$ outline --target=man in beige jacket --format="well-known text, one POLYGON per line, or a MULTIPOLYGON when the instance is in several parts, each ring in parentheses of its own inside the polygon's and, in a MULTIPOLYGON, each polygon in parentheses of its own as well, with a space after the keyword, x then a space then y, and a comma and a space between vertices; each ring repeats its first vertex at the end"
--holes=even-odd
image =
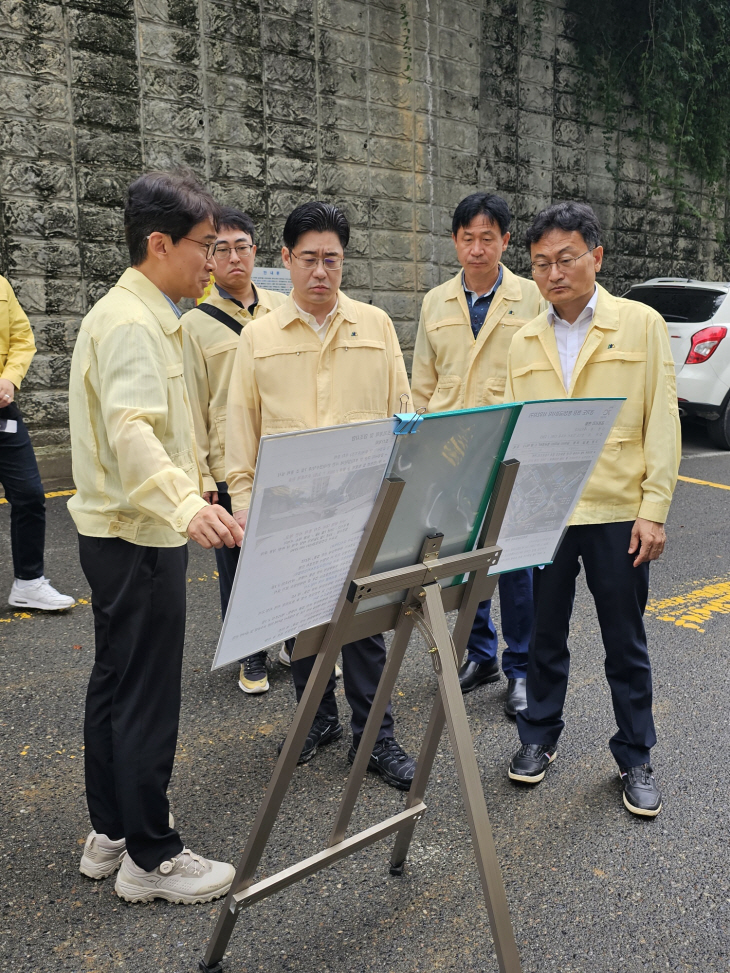
MULTIPOLYGON (((344 251, 349 240, 349 225, 344 214, 330 203, 314 202, 298 206, 285 221, 282 260, 291 273, 293 290, 286 302, 268 315, 249 324, 241 336, 232 373, 228 401, 226 475, 235 518, 245 528, 259 444, 262 435, 388 417, 399 410, 402 395, 410 390, 394 326, 383 310, 348 298, 340 289, 344 251)), ((353 744, 347 756, 353 761, 386 659, 382 635, 344 645, 342 650, 344 689, 352 711, 353 744)), ((391 709, 388 705, 369 766, 395 788, 409 789, 416 764, 395 741, 391 709)), ((342 737, 334 691, 335 681, 332 675, 298 762, 309 761, 321 745, 342 737)), ((292 662, 292 673, 298 699, 303 693, 314 659, 292 662)))
MULTIPOLYGON (((231 513, 231 505, 225 481, 225 447, 226 409, 229 383, 239 336, 246 325, 281 305, 287 299, 284 294, 257 287, 252 282, 256 251, 254 224, 248 214, 226 206, 221 213, 214 257, 214 284, 210 294, 202 303, 182 316, 185 376, 194 422, 198 461, 203 481, 203 498, 210 503, 218 503, 231 513)), ((240 548, 224 546, 215 550, 223 618, 226 614, 240 548)), ((269 689, 264 657, 251 656, 242 661, 239 676, 239 686, 245 693, 260 694, 269 689)))
POLYGON ((167 790, 175 754, 180 709, 188 537, 205 547, 240 544, 243 534, 231 515, 219 506, 205 503, 195 450, 192 417, 184 381, 179 299, 201 296, 212 268, 218 208, 213 199, 191 176, 153 173, 131 183, 125 207, 125 230, 132 266, 83 319, 72 358, 69 398, 73 469, 77 492, 67 504, 78 529, 81 564, 91 590, 96 645, 95 660, 88 687, 84 728, 86 795, 93 831, 88 835, 80 866, 82 873, 99 880, 119 869, 116 894, 132 902, 161 898, 176 902, 206 902, 227 892, 235 871, 229 864, 203 859, 185 847, 170 818, 167 790))
POLYGON ((656 311, 640 303, 614 297, 595 282, 603 257, 600 223, 592 209, 585 204, 570 202, 551 206, 536 217, 526 234, 535 279, 549 305, 547 311, 520 330, 510 345, 506 400, 619 397, 626 399, 551 565, 535 572, 535 616, 528 657, 527 708, 516 717, 522 746, 510 762, 509 777, 516 781, 537 784, 556 755, 569 672, 568 630, 581 560, 596 607, 605 650, 605 668, 618 730, 609 744, 623 781, 623 803, 632 814, 655 817, 663 804, 650 762, 650 751, 656 741, 653 719, 651 670, 643 618, 648 592, 650 562, 661 555, 665 542, 664 527, 677 477, 681 448, 674 366, 665 322, 656 311))
MULTIPOLYGON (((435 412, 498 404, 503 401, 508 349, 515 333, 539 313, 543 305, 536 283, 516 276, 500 260, 509 243, 511 215, 506 201, 493 193, 474 193, 461 201, 452 216, 452 237, 462 270, 448 281, 428 292, 424 298, 414 352, 412 379, 413 399, 416 407, 435 412)), ((512 719, 525 705, 525 681, 528 647, 533 615, 532 592, 532 570, 520 570, 499 576, 500 608, 502 631, 507 647, 502 656, 502 668, 508 681, 504 712, 512 719)), ((458 675, 463 694, 499 679, 498 638, 491 616, 491 599, 480 603, 468 643, 466 660, 458 675)))

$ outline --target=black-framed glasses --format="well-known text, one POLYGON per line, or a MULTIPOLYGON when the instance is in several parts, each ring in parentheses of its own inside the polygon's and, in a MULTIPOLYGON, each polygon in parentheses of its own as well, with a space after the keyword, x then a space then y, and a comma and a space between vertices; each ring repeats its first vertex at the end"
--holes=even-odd
POLYGON ((536 261, 531 264, 532 274, 537 277, 543 277, 548 275, 552 266, 555 265, 561 270, 568 273, 574 269, 577 261, 589 253, 593 252, 595 248, 591 248, 578 256, 564 256, 555 261, 550 262, 546 261, 536 261))
POLYGON ((185 236, 180 239, 190 240, 189 241, 194 243, 206 250, 206 260, 210 260, 215 253, 216 249, 216 244, 215 242, 208 244, 194 239, 186 236, 185 236))
POLYGON ((311 255, 298 255, 289 249, 290 256, 293 257, 302 268, 312 270, 316 268, 321 261, 325 271, 336 271, 342 268, 344 257, 340 256, 328 256, 322 257, 311 255))
POLYGON ((231 252, 235 251, 240 258, 247 257, 252 251, 254 245, 240 245, 232 247, 225 245, 216 244, 214 252, 215 256, 223 260, 227 260, 230 259, 231 252))

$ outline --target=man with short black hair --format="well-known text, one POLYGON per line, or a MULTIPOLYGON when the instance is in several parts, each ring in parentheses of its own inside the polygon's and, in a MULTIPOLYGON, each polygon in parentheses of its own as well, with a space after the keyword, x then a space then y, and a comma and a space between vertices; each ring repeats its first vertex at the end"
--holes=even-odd
POLYGON ((97 651, 87 693, 84 733, 87 802, 93 829, 86 842, 79 870, 91 878, 104 878, 121 866, 115 888, 119 897, 135 902, 161 898, 176 902, 205 902, 227 893, 235 871, 230 864, 203 859, 185 847, 171 821, 166 793, 174 760, 179 719, 185 614, 188 537, 206 548, 240 544, 242 532, 228 511, 204 501, 192 430, 193 423, 183 375, 179 299, 201 297, 210 276, 219 210, 215 201, 190 174, 151 173, 131 183, 125 207, 125 233, 133 265, 84 318, 73 354, 70 383, 70 417, 74 481, 78 489, 67 505, 78 529, 81 564, 91 590, 97 651))
MULTIPOLYGON (((501 261, 509 242, 511 215, 506 201, 494 193, 474 193, 461 201, 452 216, 452 237, 462 270, 451 279, 428 292, 424 297, 414 353, 412 383, 414 405, 431 413, 499 404, 503 401, 508 347, 515 333, 539 313, 542 306, 539 292, 534 282, 516 276, 501 261)), ((532 570, 522 570, 500 575, 499 584, 502 631, 507 647, 502 656, 502 668, 508 681, 504 712, 512 719, 525 704, 527 652, 532 621, 532 570)), ((491 616, 491 600, 485 600, 478 608, 467 648, 467 658, 458 675, 463 694, 499 679, 498 638, 491 616)))
POLYGON ((534 277, 549 308, 515 335, 509 353, 505 400, 622 397, 626 399, 551 565, 535 572, 535 616, 528 655, 527 708, 516 716, 521 746, 510 762, 509 777, 518 782, 537 784, 556 755, 569 672, 568 632, 581 560, 595 604, 606 654, 605 665, 618 730, 609 743, 623 782, 623 803, 632 814, 653 817, 661 811, 662 798, 649 760, 656 738, 652 714, 651 669, 643 618, 648 595, 649 563, 661 555, 666 541, 664 528, 678 472, 681 446, 674 366, 665 322, 655 310, 640 303, 614 297, 595 282, 602 265, 601 226, 590 205, 569 202, 552 205, 537 216, 525 235, 534 277))
MULTIPOLYGON (((235 518, 245 528, 261 435, 388 417, 400 409, 401 396, 409 390, 403 358, 392 322, 384 310, 350 299, 340 289, 344 253, 351 231, 343 211, 322 201, 300 205, 289 215, 284 228, 283 264, 290 270, 293 289, 285 303, 271 313, 250 323, 241 335, 229 388, 227 434, 227 479, 235 518)), ((344 690, 352 710, 353 744, 347 756, 352 763, 372 704, 386 656, 382 634, 342 646, 344 690)), ((395 740, 390 704, 384 717, 369 766, 392 786, 409 790, 416 765, 395 740)), ((334 692, 335 680, 332 675, 298 762, 310 761, 319 747, 342 736, 334 692)), ((314 662, 312 657, 292 662, 292 672, 298 700, 302 694, 314 662)))
MULTIPOLYGON (((203 481, 203 498, 210 503, 218 503, 231 513, 230 499, 225 481, 225 451, 226 405, 231 372, 239 336, 246 325, 284 303, 286 295, 254 286, 252 280, 256 251, 254 223, 248 215, 232 207, 224 207, 221 212, 214 256, 214 283, 211 293, 203 302, 182 317, 185 375, 194 420, 198 461, 203 481)), ((266 652, 245 658, 241 665, 238 684, 244 693, 259 694, 269 690, 266 668, 266 652)), ((226 613, 238 559, 239 547, 223 547, 215 550, 223 618, 226 613)))

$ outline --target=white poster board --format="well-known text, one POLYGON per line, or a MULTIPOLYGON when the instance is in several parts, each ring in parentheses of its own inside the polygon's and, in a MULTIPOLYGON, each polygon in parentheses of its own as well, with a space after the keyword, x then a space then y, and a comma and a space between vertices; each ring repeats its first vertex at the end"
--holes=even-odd
POLYGON ((591 475, 625 399, 566 399, 524 404, 505 455, 505 459, 518 459, 520 466, 498 541, 503 550, 499 563, 490 573, 501 573, 551 562, 566 526, 591 475))
POLYGON ((382 482, 394 443, 394 419, 385 419, 263 437, 260 445, 248 521, 229 603, 212 668, 224 666, 307 629, 330 620, 382 482))
POLYGON ((253 271, 251 279, 253 284, 258 287, 268 290, 280 292, 288 295, 292 288, 290 272, 284 268, 260 267, 256 266, 253 271))

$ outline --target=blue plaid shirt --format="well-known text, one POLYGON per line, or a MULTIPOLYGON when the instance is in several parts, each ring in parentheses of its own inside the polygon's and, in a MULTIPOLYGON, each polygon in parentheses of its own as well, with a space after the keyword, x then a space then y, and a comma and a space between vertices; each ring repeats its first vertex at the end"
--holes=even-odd
POLYGON ((482 295, 478 295, 473 291, 469 290, 466 284, 464 273, 462 270, 462 283, 469 308, 471 328, 476 339, 483 325, 496 292, 502 282, 503 276, 503 267, 500 265, 497 279, 490 291, 482 295))

